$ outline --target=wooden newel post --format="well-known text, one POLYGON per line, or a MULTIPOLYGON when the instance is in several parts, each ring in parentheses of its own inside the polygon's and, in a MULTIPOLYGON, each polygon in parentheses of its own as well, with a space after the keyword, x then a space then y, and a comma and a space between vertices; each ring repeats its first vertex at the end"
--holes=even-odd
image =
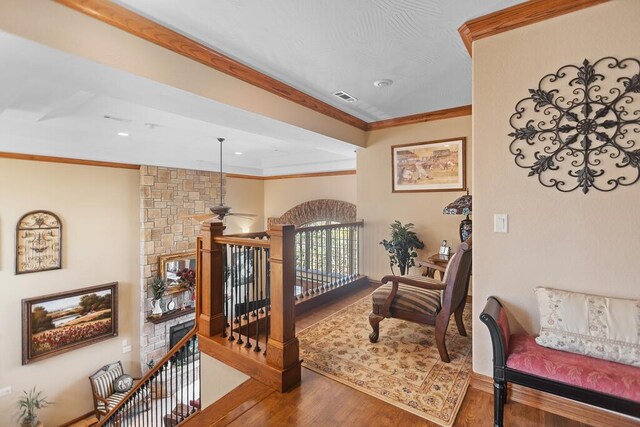
POLYGON ((222 245, 215 243, 214 238, 223 235, 224 227, 222 222, 203 223, 201 230, 200 243, 197 248, 197 258, 199 274, 197 276, 197 297, 198 301, 196 313, 199 334, 209 337, 222 334, 225 328, 224 307, 224 292, 223 249, 222 245))
POLYGON ((270 318, 270 332, 267 349, 267 363, 282 372, 282 391, 286 391, 299 384, 301 375, 301 367, 299 357, 299 344, 295 332, 295 227, 291 225, 279 225, 273 225, 269 231, 270 239, 270 299, 271 303, 270 318))

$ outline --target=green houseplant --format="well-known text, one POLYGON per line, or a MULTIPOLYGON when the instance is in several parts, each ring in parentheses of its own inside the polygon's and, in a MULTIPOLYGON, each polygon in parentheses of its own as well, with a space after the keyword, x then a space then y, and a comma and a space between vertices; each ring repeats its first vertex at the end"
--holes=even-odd
POLYGON ((401 277, 408 272, 409 267, 415 266, 415 259, 417 256, 416 249, 424 249, 424 243, 419 239, 417 235, 412 229, 414 226, 413 222, 403 225, 400 221, 396 220, 390 225, 391 231, 391 240, 384 239, 380 244, 383 245, 388 254, 391 271, 395 275, 393 268, 396 264, 399 268, 401 277))
POLYGON ((161 276, 157 276, 152 279, 151 288, 153 296, 153 303, 152 316, 158 316, 162 315, 162 309, 160 305, 160 300, 164 295, 166 291, 167 285, 165 280, 161 276))
POLYGON ((23 390, 23 396, 21 396, 17 403, 19 419, 21 427, 35 427, 38 423, 37 411, 41 409, 53 404, 53 402, 47 401, 45 396, 43 396, 42 391, 37 391, 35 387, 28 392, 23 390))

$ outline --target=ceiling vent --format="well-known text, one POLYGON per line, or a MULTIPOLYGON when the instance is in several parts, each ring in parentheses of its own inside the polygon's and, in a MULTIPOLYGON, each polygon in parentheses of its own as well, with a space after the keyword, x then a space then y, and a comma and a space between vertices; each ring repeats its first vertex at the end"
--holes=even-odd
POLYGON ((107 115, 103 115, 104 118, 121 122, 132 122, 132 120, 118 117, 107 115))
POLYGON ((344 91, 338 91, 333 94, 342 100, 346 102, 352 103, 357 101, 357 98, 354 97, 344 91))

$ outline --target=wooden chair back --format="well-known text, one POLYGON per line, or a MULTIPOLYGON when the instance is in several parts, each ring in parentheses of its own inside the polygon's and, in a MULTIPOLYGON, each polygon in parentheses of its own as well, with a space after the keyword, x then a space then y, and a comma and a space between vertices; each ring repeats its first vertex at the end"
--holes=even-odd
POLYGON ((466 300, 468 292, 469 280, 471 272, 472 252, 472 241, 469 239, 462 243, 455 254, 450 261, 448 267, 448 271, 445 278, 446 289, 444 290, 442 310, 449 312, 459 307, 466 300))
POLYGON ((114 390, 113 383, 115 379, 124 374, 122 365, 120 361, 118 361, 104 366, 89 377, 91 385, 94 403, 94 408, 98 409, 98 401, 97 397, 104 399, 106 399, 113 394, 114 390))

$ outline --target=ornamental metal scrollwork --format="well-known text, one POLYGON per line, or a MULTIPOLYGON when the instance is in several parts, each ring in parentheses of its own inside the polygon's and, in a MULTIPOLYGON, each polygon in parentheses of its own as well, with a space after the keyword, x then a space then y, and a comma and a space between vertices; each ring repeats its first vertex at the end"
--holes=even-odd
POLYGON ((16 229, 16 274, 30 273, 34 272, 58 269, 62 269, 61 254, 62 224, 58 216, 51 212, 45 211, 31 211, 19 219, 16 229))
POLYGON ((619 60, 612 57, 606 57, 592 63, 585 59, 581 66, 567 65, 560 68, 557 72, 544 76, 536 89, 529 89, 530 96, 519 101, 510 120, 510 125, 515 130, 508 135, 514 138, 510 144, 510 151, 515 157, 516 165, 529 170, 529 176, 536 176, 541 184, 566 193, 580 188, 585 195, 592 188, 601 191, 611 191, 620 186, 632 185, 640 179, 640 61, 633 58, 619 60))

